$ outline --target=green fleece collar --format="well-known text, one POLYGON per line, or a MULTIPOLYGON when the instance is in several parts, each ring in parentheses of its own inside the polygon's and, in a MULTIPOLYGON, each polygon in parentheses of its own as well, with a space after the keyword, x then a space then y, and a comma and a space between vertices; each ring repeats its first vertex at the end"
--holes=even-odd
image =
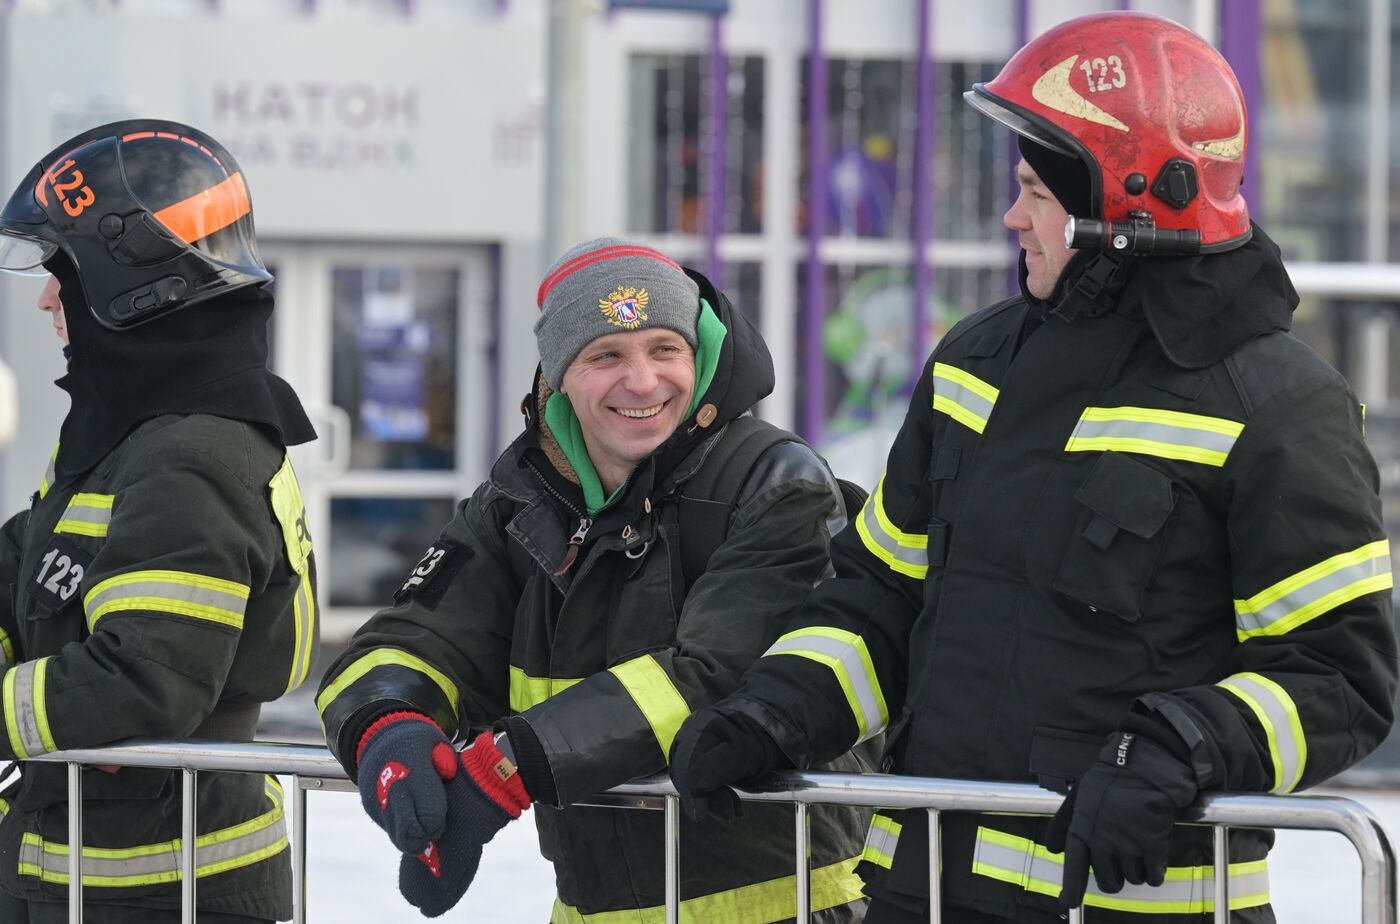
MULTIPOLYGON (((579 477, 588 515, 593 516, 614 501, 626 486, 625 481, 612 495, 605 497, 599 476, 588 454, 579 421, 568 397, 557 390, 546 401, 544 420, 561 449, 579 477)), ((706 300, 702 298, 700 314, 697 323, 696 386, 686 416, 687 421, 694 413, 714 380, 724 340, 728 334, 727 328, 706 300)))

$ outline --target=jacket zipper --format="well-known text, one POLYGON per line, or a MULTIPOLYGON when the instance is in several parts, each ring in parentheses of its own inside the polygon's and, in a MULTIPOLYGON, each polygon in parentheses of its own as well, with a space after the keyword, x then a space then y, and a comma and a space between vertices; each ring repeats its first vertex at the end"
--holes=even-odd
POLYGON ((569 539, 565 557, 559 567, 553 573, 553 577, 559 577, 566 573, 577 559, 578 553, 594 521, 587 517, 581 517, 573 534, 569 539))
POLYGON ((533 463, 526 461, 526 465, 536 476, 546 491, 557 500, 570 512, 578 518, 578 524, 573 535, 569 538, 565 556, 559 567, 552 574, 555 578, 565 574, 576 561, 581 547, 593 523, 592 519, 582 514, 562 493, 555 489, 533 463))

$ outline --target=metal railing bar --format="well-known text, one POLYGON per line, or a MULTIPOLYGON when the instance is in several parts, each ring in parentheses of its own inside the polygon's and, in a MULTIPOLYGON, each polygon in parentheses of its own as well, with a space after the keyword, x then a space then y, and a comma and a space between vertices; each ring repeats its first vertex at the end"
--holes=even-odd
POLYGON ((679 797, 669 796, 664 799, 665 847, 665 865, 664 870, 665 884, 665 924, 679 924, 679 882, 680 806, 679 797))
POLYGON ((293 924, 306 924, 308 891, 306 874, 307 854, 307 810, 305 790, 300 777, 294 777, 292 799, 293 818, 292 833, 293 843, 292 866, 293 894, 293 924))
POLYGON ((197 835, 197 769, 184 769, 182 775, 182 794, 181 917, 183 924, 195 924, 197 870, 196 857, 197 835))
MULTIPOLYGON (((964 812, 1051 815, 1058 809, 1063 797, 1030 784, 813 772, 776 773, 761 789, 735 789, 742 799, 759 802, 869 806, 964 812)), ((1390 843, 1378 821, 1366 808, 1353 800, 1333 796, 1216 794, 1202 797, 1182 815, 1185 823, 1337 831, 1349 839, 1362 862, 1362 909, 1364 924, 1396 924, 1394 858, 1390 843)), ((276 743, 136 741, 123 745, 49 753, 31 759, 37 761, 102 765, 184 769, 189 776, 198 771, 265 773, 306 778, 297 785, 331 791, 354 791, 341 767, 323 746, 276 743)), ((657 777, 617 786, 601 797, 622 808, 650 808, 659 800, 677 796, 669 778, 657 777)), ((75 854, 71 871, 80 889, 80 854, 75 854)))
POLYGON ((1228 825, 1215 825, 1212 830, 1213 836, 1214 878, 1214 924, 1229 924, 1229 868, 1228 825))
POLYGON ((82 890, 83 886, 82 857, 83 833, 82 763, 70 762, 67 767, 67 784, 69 804, 68 834, 69 842, 69 924, 82 924, 83 913, 82 890))
POLYGON ((810 874, 809 823, 808 804, 798 803, 795 808, 795 849, 796 924, 810 924, 811 907, 810 874))
POLYGON ((928 809, 928 875, 930 918, 931 924, 941 924, 941 832, 940 811, 936 809, 928 809))

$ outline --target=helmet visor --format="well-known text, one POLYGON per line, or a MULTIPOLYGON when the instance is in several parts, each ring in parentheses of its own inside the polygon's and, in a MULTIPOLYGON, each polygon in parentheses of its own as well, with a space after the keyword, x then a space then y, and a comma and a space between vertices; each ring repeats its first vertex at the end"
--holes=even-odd
POLYGON ((1061 137, 1039 122, 1002 104, 984 90, 980 82, 963 94, 964 100, 974 108, 1017 133, 1030 139, 1053 151, 1068 157, 1078 158, 1080 154, 1066 145, 1061 137))
POLYGON ((57 252, 57 246, 52 242, 14 232, 8 229, 0 229, 0 271, 19 275, 40 276, 48 274, 43 264, 57 252))

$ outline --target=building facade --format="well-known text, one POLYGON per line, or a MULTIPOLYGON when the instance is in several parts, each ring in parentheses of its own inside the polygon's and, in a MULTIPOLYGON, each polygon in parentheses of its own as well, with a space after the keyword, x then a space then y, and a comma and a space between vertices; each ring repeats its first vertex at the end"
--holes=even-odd
MULTIPOLYGON (((871 483, 902 413, 910 380, 939 336, 962 315, 1013 290, 1015 245, 999 221, 1013 194, 1014 142, 960 100, 970 83, 991 78, 1022 41, 1063 19, 1098 9, 1131 7, 1175 18, 1217 42, 1239 71, 1253 122, 1248 196, 1255 215, 1285 248, 1305 297, 1298 330, 1350 376, 1367 405, 1390 493, 1400 481, 1400 428, 1390 421, 1399 277, 1387 263, 1400 238, 1396 191, 1396 0, 985 0, 974 8, 941 0, 731 0, 725 15, 610 9, 596 0, 0 0, 0 176, 18 178, 52 145, 98 122, 145 115, 187 121, 209 131, 238 156, 252 191, 264 258, 277 276, 273 363, 301 394, 323 437, 297 457, 318 540, 329 635, 344 634, 384 601, 515 430, 534 364, 534 293, 541 270, 574 239, 608 233, 640 238, 713 275, 762 329, 774 352, 778 385, 762 412, 826 448, 841 474, 871 483)), ((48 383, 63 371, 29 281, 0 281, 0 351, 19 376, 19 436, 0 456, 0 499, 16 510, 38 483, 67 403, 48 383)))

